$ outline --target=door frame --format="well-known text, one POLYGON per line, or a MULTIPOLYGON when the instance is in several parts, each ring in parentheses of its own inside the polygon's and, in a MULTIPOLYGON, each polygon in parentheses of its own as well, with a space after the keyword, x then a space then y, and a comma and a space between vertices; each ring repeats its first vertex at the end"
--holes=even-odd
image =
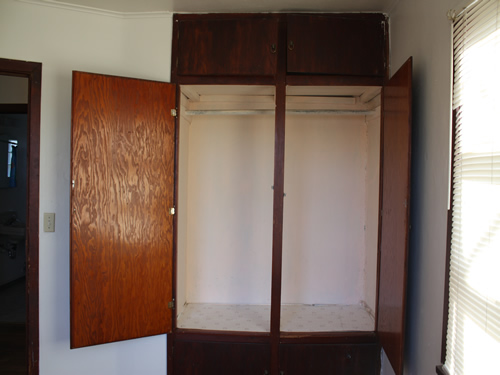
POLYGON ((41 79, 42 63, 5 59, 0 58, 0 74, 28 78, 28 151, 27 174, 26 251, 26 305, 27 309, 26 324, 27 362, 29 375, 39 375, 39 369, 39 187, 40 145, 40 121, 41 99, 41 79))

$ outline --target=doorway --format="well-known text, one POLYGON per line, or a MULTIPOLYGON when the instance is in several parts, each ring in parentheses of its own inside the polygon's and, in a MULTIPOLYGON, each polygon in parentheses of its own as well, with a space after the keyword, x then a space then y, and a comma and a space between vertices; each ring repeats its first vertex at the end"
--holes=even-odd
MULTIPOLYGON (((19 77, 27 79, 27 103, 24 110, 26 119, 25 152, 25 171, 26 175, 25 190, 23 194, 25 201, 23 206, 24 212, 16 212, 5 218, 2 231, 15 243, 7 243, 6 247, 7 255, 16 258, 25 256, 25 277, 17 278, 11 286, 25 291, 25 323, 20 326, 10 325, 1 336, 0 345, 7 345, 5 350, 12 354, 10 358, 24 361, 25 366, 5 370, 12 374, 22 373, 32 375, 39 375, 39 288, 38 284, 39 260, 39 185, 40 129, 41 82, 41 63, 29 62, 5 59, 0 59, 0 76, 19 77), (12 346, 2 341, 7 337, 12 346), (24 232, 18 229, 24 226, 24 232), (18 250, 25 253, 18 255, 18 250)), ((11 178, 12 173, 17 173, 16 166, 18 148, 21 145, 14 142, 16 137, 6 137, 11 139, 6 139, 6 166, 9 170, 8 182, 15 185, 6 188, 16 188, 16 178, 11 178)), ((4 107, 4 111, 22 112, 23 105, 4 107)))

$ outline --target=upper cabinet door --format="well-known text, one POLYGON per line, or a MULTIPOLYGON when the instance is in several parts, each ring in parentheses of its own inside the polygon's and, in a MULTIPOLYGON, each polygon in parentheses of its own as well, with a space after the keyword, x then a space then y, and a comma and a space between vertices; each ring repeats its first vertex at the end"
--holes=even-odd
POLYGON ((411 124, 412 59, 410 58, 390 80, 383 90, 382 183, 380 245, 379 291, 378 302, 377 330, 381 344, 391 363, 396 375, 402 374, 403 370, 404 339, 409 227, 409 215, 411 124))
POLYGON ((296 14, 287 16, 287 73, 359 76, 385 76, 386 70, 386 18, 381 14, 345 14, 323 15, 300 15, 296 14))
POLYGON ((175 107, 175 88, 172 84, 74 72, 73 78, 72 118, 71 203, 71 310, 71 347, 74 348, 170 332, 172 328, 172 314, 167 304, 172 300, 173 217, 168 214, 174 203, 175 120, 170 111, 175 107))
POLYGON ((179 75, 208 76, 272 76, 276 73, 278 40, 278 17, 271 15, 252 15, 238 16, 232 15, 204 16, 176 15, 174 19, 174 61, 173 72, 179 75))

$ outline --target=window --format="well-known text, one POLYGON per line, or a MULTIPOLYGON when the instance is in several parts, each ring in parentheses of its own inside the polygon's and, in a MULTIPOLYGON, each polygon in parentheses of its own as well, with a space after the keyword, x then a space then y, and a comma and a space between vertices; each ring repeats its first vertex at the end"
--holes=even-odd
POLYGON ((11 178, 11 175, 14 175, 13 170, 13 164, 15 167, 16 160, 17 140, 10 140, 8 141, 8 145, 7 152, 8 150, 7 159, 7 177, 11 178))
POLYGON ((457 375, 490 374, 498 371, 498 356, 500 349, 500 106, 500 0, 479 0, 463 11, 455 20, 453 25, 454 63, 453 109, 454 117, 454 142, 452 171, 451 226, 449 276, 449 298, 444 365, 438 368, 438 373, 457 375))

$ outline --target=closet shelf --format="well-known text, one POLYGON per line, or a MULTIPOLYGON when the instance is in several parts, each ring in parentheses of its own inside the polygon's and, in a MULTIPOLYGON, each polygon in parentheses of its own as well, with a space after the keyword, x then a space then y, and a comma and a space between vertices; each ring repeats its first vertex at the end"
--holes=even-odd
MULTIPOLYGON (((374 331, 375 325, 372 312, 361 303, 353 305, 327 304, 316 305, 298 304, 284 304, 281 308, 281 332, 329 332, 374 331)), ((177 319, 177 327, 184 329, 194 329, 224 331, 257 332, 270 332, 270 305, 228 304, 187 303, 177 319)))

